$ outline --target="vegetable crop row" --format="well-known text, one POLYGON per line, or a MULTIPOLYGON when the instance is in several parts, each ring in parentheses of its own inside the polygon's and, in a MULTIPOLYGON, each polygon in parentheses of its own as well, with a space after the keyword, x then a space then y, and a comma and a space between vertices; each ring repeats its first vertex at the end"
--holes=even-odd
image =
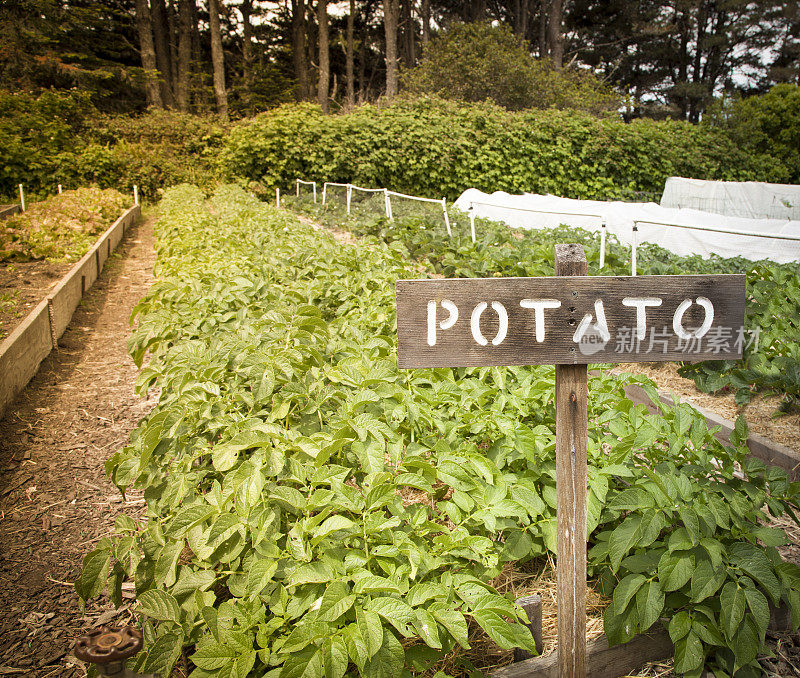
MULTIPOLYGON (((119 517, 115 536, 104 539, 86 557, 76 588, 84 600, 107 592, 120 605, 122 581, 133 579, 147 644, 133 664, 139 670, 167 675, 185 647, 197 677, 268 676, 272 678, 434 675, 451 658, 447 675, 468 675, 477 660, 465 652, 481 630, 500 648, 534 648, 520 611, 488 583, 507 567, 537 567, 556 550, 553 369, 549 367, 398 371, 395 356, 394 280, 435 272, 410 259, 405 245, 366 239, 345 245, 232 187, 221 188, 208 202, 197 188, 180 187, 168 190, 161 206, 156 284, 135 309, 139 321, 129 346, 138 364, 151 355, 138 380, 139 389, 160 388, 158 404, 133 433, 130 444, 108 460, 107 472, 120 489, 143 488, 147 520, 119 517)), ((626 379, 605 375, 591 378, 588 508, 589 574, 611 598, 604 625, 611 642, 620 642, 666 618, 676 649, 676 671, 695 677, 706 663, 720 675, 756 676, 772 604, 789 603, 795 625, 800 624, 800 568, 779 558, 784 533, 761 525, 767 514, 784 515, 798 492, 782 472, 747 458, 745 423, 740 419, 728 447, 718 443, 697 412, 681 404, 652 415, 623 397, 626 379)))
MULTIPOLYGON (((389 223, 382 215, 383 207, 382 196, 356 205, 350 219, 345 213, 343 197, 333 192, 325 206, 315 205, 304 197, 289 202, 327 224, 347 228, 360 235, 371 235, 390 243, 402 243, 412 258, 429 261, 436 271, 447 276, 526 276, 551 275, 553 268, 553 244, 557 242, 581 242, 588 253, 591 275, 627 275, 630 270, 630 249, 622 246, 612 236, 609 240, 604 270, 599 269, 599 236, 581 229, 564 228, 537 230, 510 229, 506 224, 480 219, 476 220, 478 241, 472 244, 465 218, 452 217, 453 222, 462 222, 453 239, 448 238, 441 225, 441 216, 435 210, 404 205, 395 207, 395 221, 389 223)), ((748 282, 743 359, 739 361, 711 361, 683 364, 679 371, 705 392, 734 392, 737 404, 747 403, 757 393, 778 394, 781 398, 780 409, 785 412, 800 411, 800 264, 778 264, 765 260, 755 262, 742 258, 678 256, 654 244, 642 244, 638 250, 639 274, 681 274, 746 273, 748 282)))

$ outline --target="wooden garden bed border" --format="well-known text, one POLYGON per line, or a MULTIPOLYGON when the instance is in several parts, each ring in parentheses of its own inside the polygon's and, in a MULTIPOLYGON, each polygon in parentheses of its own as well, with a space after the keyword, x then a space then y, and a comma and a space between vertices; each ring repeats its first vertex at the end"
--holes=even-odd
POLYGON ((15 214, 19 213, 21 210, 20 205, 13 205, 6 205, 0 206, 0 220, 3 220, 9 218, 15 214))
POLYGON ((80 300, 98 277, 107 259, 122 239, 127 228, 138 220, 141 214, 141 206, 135 205, 126 210, 103 234, 91 248, 0 345, 0 420, 9 406, 37 372, 40 364, 53 348, 57 348, 57 340, 64 333, 80 300))
MULTIPOLYGON (((634 636, 629 642, 610 647, 604 633, 586 643, 586 676, 592 678, 617 678, 633 673, 647 663, 666 660, 674 655, 674 646, 661 621, 656 623, 648 632, 634 636)), ((557 650, 545 656, 531 657, 519 649, 515 654, 515 662, 495 670, 490 674, 491 678, 559 678, 557 650)), ((540 595, 533 595, 516 599, 516 603, 525 611, 530 621, 529 627, 532 633, 537 651, 541 652, 543 646, 542 637, 542 608, 540 595)), ((791 630, 791 617, 789 609, 784 606, 776 608, 770 603, 770 616, 769 631, 784 632, 791 630)), ((702 678, 714 678, 711 673, 705 671, 702 678)))

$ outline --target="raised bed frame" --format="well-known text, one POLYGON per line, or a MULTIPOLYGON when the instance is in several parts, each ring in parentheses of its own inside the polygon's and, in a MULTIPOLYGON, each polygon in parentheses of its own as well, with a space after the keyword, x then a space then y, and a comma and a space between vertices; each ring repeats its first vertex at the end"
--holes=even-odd
POLYGON ((58 340, 67 328, 75 309, 85 293, 99 276, 105 262, 122 239, 127 228, 138 220, 141 214, 141 206, 135 205, 125 211, 47 295, 10 334, 0 345, 0 420, 9 406, 37 372, 40 364, 57 345, 58 340))

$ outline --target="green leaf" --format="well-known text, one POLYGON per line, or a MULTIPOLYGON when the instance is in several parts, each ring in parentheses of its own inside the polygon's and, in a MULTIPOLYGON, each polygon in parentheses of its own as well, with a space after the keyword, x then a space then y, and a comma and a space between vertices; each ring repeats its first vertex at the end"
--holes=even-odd
POLYGON ((729 582, 723 587, 720 597, 721 613, 720 618, 722 630, 729 639, 733 638, 744 616, 746 601, 744 590, 739 587, 735 582, 729 582))
POLYGON ((340 530, 351 530, 356 529, 356 525, 353 521, 346 517, 341 515, 333 515, 329 517, 313 531, 313 535, 318 538, 326 536, 333 532, 340 530))
POLYGON ((529 629, 521 624, 511 623, 491 610, 483 609, 473 611, 472 615, 475 620, 493 641, 502 649, 508 650, 517 647, 522 648, 535 655, 536 651, 533 638, 529 629))
POLYGON ((694 602, 700 602, 716 593, 718 589, 722 586, 726 576, 725 568, 720 566, 715 568, 709 560, 702 560, 696 567, 692 574, 691 583, 691 597, 694 602))
POLYGON ((167 536, 174 538, 182 537, 191 527, 204 521, 213 515, 217 512, 215 508, 207 504, 196 505, 183 509, 176 513, 166 532, 167 536))
POLYGON ((658 581, 650 581, 637 591, 636 596, 636 603, 639 622, 639 628, 640 632, 645 632, 658 620, 664 607, 665 599, 664 591, 660 587, 658 581))
POLYGON ((384 597, 378 597, 370 600, 364 608, 379 615, 396 628, 403 635, 407 637, 414 635, 409 626, 417 619, 412 608, 405 602, 396 598, 384 597))
POLYGON ((81 574, 74 584, 76 591, 84 602, 98 595, 105 589, 108 578, 108 574, 111 556, 111 552, 106 549, 97 549, 90 552, 84 557, 81 574))
POLYGON ((674 553, 667 552, 661 558, 658 565, 658 575, 662 588, 666 592, 674 591, 683 587, 690 579, 694 570, 694 556, 684 552, 674 553))
POLYGON ((160 589, 153 589, 144 592, 138 596, 139 607, 140 611, 151 618, 162 621, 172 621, 176 623, 180 623, 180 608, 174 596, 160 589))
POLYGON ((732 645, 735 656, 735 661, 734 672, 740 668, 746 666, 755 660, 758 654, 760 647, 759 632, 753 619, 748 615, 744 619, 732 639, 732 645))
POLYGON ((764 588, 775 606, 780 604, 782 589, 778 580, 773 571, 772 565, 763 549, 752 544, 740 542, 731 545, 728 549, 728 557, 731 562, 749 575, 764 588))
POLYGON ((147 657, 141 670, 146 673, 155 673, 163 675, 170 675, 172 668, 182 653, 183 636, 175 634, 166 634, 157 638, 147 651, 147 657))
POLYGON ((687 673, 702 667, 705 657, 702 644, 698 636, 691 630, 686 636, 675 642, 675 671, 678 673, 687 673))
POLYGON ((760 640, 763 643, 770 619, 770 613, 768 601, 764 595, 759 591, 755 589, 744 589, 744 593, 747 604, 753 616, 760 640))
POLYGON ((391 631, 384 629, 382 646, 366 664, 363 673, 364 678, 396 678, 402 675, 405 662, 405 653, 400 643, 391 631))
POLYGON ((616 614, 622 614, 625 610, 630 602, 635 596, 637 592, 646 582, 646 578, 640 574, 630 574, 621 580, 614 589, 612 603, 616 614))
POLYGON ((642 520, 641 516, 637 515, 631 515, 624 520, 619 526, 614 529, 609 540, 609 555, 611 562, 611 567, 614 572, 618 569, 622 560, 627 554, 638 542, 640 534, 640 527, 642 520))
POLYGON ((670 638, 674 643, 683 638, 688 634, 692 626, 691 616, 685 611, 681 610, 674 615, 670 620, 668 627, 670 638))
POLYGON ((376 613, 360 608, 356 608, 356 620, 358 629, 365 646, 366 659, 371 658, 380 648, 383 642, 383 625, 379 617, 376 613))
POLYGON ((246 589, 248 599, 255 599, 272 579, 277 569, 278 562, 270 559, 255 557, 248 572, 246 589))
POLYGON ((205 636, 198 642, 196 651, 190 658, 195 665, 204 670, 213 671, 218 669, 233 661, 239 654, 238 649, 219 642, 211 636, 205 636))
POLYGON ((433 603, 428 607, 428 611, 438 622, 444 626, 453 638, 465 649, 470 649, 468 638, 468 633, 467 624, 463 614, 459 611, 451 608, 443 603, 433 603))

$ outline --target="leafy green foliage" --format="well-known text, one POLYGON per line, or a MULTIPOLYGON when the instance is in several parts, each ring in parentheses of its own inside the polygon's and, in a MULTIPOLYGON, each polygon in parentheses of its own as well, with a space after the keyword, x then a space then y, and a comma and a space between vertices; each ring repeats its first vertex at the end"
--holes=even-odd
POLYGON ((0 223, 0 261, 21 261, 46 258, 50 260, 76 261, 87 252, 97 239, 132 203, 131 199, 112 189, 83 188, 73 191, 66 191, 40 202, 29 204, 28 209, 0 223))
POLYGON ((620 97, 607 85, 591 73, 578 69, 554 70, 549 60, 533 58, 527 43, 521 41, 507 26, 478 22, 452 25, 426 45, 421 63, 403 74, 403 86, 415 94, 437 95, 444 98, 475 102, 491 101, 510 110, 555 108, 581 110, 594 113, 616 112, 620 105, 620 97))
MULTIPOLYGON (((552 367, 398 371, 394 351, 394 280, 434 272, 430 266, 410 261, 403 243, 387 244, 368 238, 348 246, 232 188, 221 188, 208 204, 198 189, 182 187, 168 191, 160 209, 158 282, 135 309, 139 322, 129 345, 136 362, 151 354, 139 377, 139 389, 160 388, 159 403, 134 432, 130 444, 107 461, 107 471, 119 488, 142 487, 147 504, 147 521, 118 518, 116 534, 89 554, 77 589, 84 598, 106 588, 119 603, 122 579, 134 579, 147 645, 134 664, 138 669, 168 671, 183 645, 192 646, 193 676, 393 676, 430 667, 457 645, 469 647, 468 623, 477 624, 498 646, 534 648, 516 606, 487 585, 506 563, 529 560, 555 551, 555 450, 552 367)), ((751 666, 763 640, 764 600, 788 602, 800 619, 800 569, 781 562, 773 545, 781 536, 758 525, 766 513, 783 514, 797 495, 783 473, 747 459, 743 430, 728 448, 717 442, 699 414, 684 404, 652 416, 623 397, 624 379, 603 375, 590 380, 589 501, 590 572, 613 597, 605 628, 615 642, 673 615, 679 666, 688 674, 706 662, 732 674, 740 666, 751 666), (721 590, 736 602, 723 610, 715 593, 721 590)))
POLYGON ((276 186, 285 191, 297 177, 322 181, 349 182, 368 187, 385 187, 419 196, 455 199, 467 186, 489 191, 550 193, 577 198, 620 198, 626 189, 661 192, 666 178, 673 175, 707 179, 770 180, 784 175, 773 158, 744 151, 719 130, 671 121, 637 120, 629 124, 611 118, 601 119, 585 113, 558 110, 512 112, 490 104, 463 104, 424 97, 382 107, 365 105, 348 114, 327 116, 310 104, 284 106, 236 126, 227 139, 219 160, 228 176, 244 183, 256 181, 273 194, 276 186))
POLYGON ((744 148, 755 154, 767 153, 779 160, 785 169, 781 181, 788 183, 800 183, 800 118, 800 85, 780 84, 775 86, 766 94, 720 104, 708 117, 707 124, 725 130, 730 137, 744 148))
MULTIPOLYGON (((326 206, 315 205, 303 196, 299 201, 290 196, 287 202, 331 226, 344 226, 357 234, 374 236, 389 243, 403 244, 413 259, 429 262, 437 272, 448 277, 525 276, 549 275, 553 269, 553 244, 566 241, 581 243, 586 250, 591 273, 625 275, 630 271, 630 252, 611 237, 607 245, 606 270, 599 270, 599 236, 580 229, 564 228, 537 230, 511 229, 506 224, 477 219, 477 242, 472 244, 465 218, 457 213, 450 216, 457 225, 452 239, 446 235, 439 211, 394 200, 395 221, 388 224, 383 215, 383 198, 353 199, 351 218, 347 220, 342 196, 332 192, 326 206)), ((737 404, 747 403, 756 393, 773 393, 782 396, 781 411, 795 411, 800 405, 800 319, 797 313, 797 300, 800 296, 800 267, 796 264, 777 264, 767 261, 753 262, 743 258, 723 258, 713 255, 706 260, 699 256, 681 257, 653 244, 639 246, 638 272, 645 274, 677 274, 746 273, 748 286, 745 325, 749 333, 742 338, 744 357, 742 361, 710 361, 684 364, 679 371, 705 392, 734 392, 737 404)))

